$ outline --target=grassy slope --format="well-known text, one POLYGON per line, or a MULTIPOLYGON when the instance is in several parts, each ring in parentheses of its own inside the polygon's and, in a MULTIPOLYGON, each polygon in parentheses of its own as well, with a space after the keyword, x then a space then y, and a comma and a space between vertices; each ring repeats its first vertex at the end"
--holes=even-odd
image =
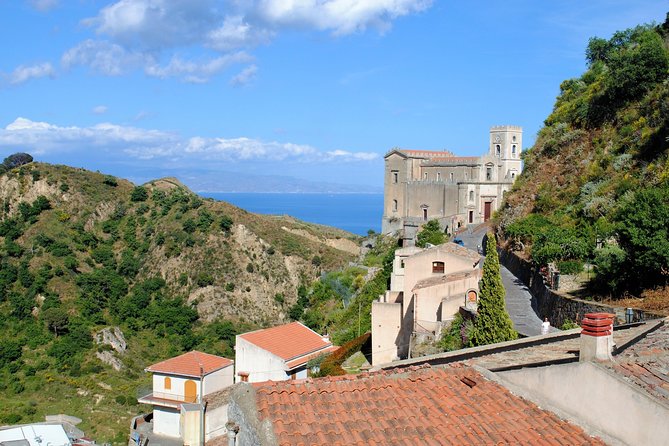
POLYGON ((200 199, 172 180, 160 180, 147 184, 148 200, 131 201, 134 184, 77 168, 32 163, 0 176, 0 200, 3 204, 0 220, 14 219, 23 232, 15 241, 22 251, 12 254, 6 237, 0 237, 0 260, 18 270, 20 276, 6 286, 0 299, 0 354, 4 343, 19 340, 23 355, 15 362, 0 365, 0 423, 40 421, 45 414, 66 413, 83 418, 82 429, 99 441, 125 442, 129 418, 146 409, 134 405, 138 387, 149 387, 149 377, 142 370, 152 363, 181 352, 186 345, 214 353, 231 354, 230 346, 220 338, 230 338, 236 331, 287 320, 286 311, 296 299, 297 285, 317 278, 321 268, 336 269, 352 259, 353 255, 326 245, 326 241, 348 239, 357 244, 357 238, 342 231, 286 218, 254 215, 226 203, 200 199), (103 268, 103 262, 109 262, 111 271, 121 271, 124 251, 135 260, 137 271, 121 276, 131 294, 137 284, 156 275, 165 278, 166 286, 152 300, 182 297, 186 310, 195 304, 201 315, 217 324, 197 321, 179 333, 162 326, 150 326, 140 318, 121 319, 111 301, 104 304, 101 312, 92 316, 82 314, 82 288, 77 279, 103 268), (117 373, 94 356, 97 347, 85 348, 67 365, 48 351, 62 339, 47 331, 39 309, 47 295, 68 313, 71 323, 82 323, 90 334, 107 325, 120 325, 128 341, 128 352, 120 357, 126 369, 117 373), (40 196, 45 196, 52 206, 27 223, 20 216, 19 203, 33 203, 40 196), (28 298, 34 314, 23 318, 13 315, 15 301, 8 300, 10 295, 28 298), (40 244, 40 236, 64 244, 70 254, 66 256, 40 244), (198 223, 203 212, 211 217, 211 223, 185 232, 187 219, 198 223), (221 229, 220 222, 226 216, 234 222, 229 233, 221 229), (111 248, 111 260, 95 256, 102 248, 111 248), (67 257, 75 259, 77 267, 67 267, 67 257), (165 191, 165 198, 159 200, 153 190, 165 191), (284 228, 309 234, 303 237, 284 228), (274 298, 280 292, 283 301, 274 298))
MULTIPOLYGON (((654 243, 639 247, 633 252, 628 248, 629 228, 629 210, 632 203, 649 190, 669 190, 669 163, 667 138, 669 134, 669 88, 666 65, 669 55, 666 24, 660 27, 642 27, 617 33, 609 42, 594 38, 587 49, 591 67, 579 78, 564 81, 552 113, 546 120, 534 146, 524 153, 525 169, 506 198, 505 208, 497 216, 498 227, 513 245, 538 262, 571 260, 593 262, 599 273, 592 285, 592 293, 619 295, 628 291, 643 292, 637 288, 634 277, 625 277, 624 271, 639 267, 634 261, 655 248, 654 243), (618 250, 624 258, 616 271, 612 270, 610 251, 618 250), (595 50, 600 47, 608 48, 608 53, 599 55, 595 50), (605 245, 605 249, 597 248, 597 241, 605 245)), ((653 284, 661 285, 664 280, 659 272, 653 284)), ((658 228, 666 232, 666 222, 658 228)))

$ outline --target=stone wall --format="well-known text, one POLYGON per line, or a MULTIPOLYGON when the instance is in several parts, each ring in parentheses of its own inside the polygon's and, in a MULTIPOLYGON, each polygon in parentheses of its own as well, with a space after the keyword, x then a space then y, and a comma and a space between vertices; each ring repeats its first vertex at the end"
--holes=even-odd
MULTIPOLYGON (((568 320, 579 323, 585 313, 596 312, 604 312, 616 314, 616 325, 625 323, 625 307, 617 307, 595 302, 564 296, 548 288, 544 282, 543 276, 532 266, 531 262, 521 258, 515 253, 502 249, 498 249, 501 263, 528 287, 532 295, 532 307, 540 318, 548 317, 553 326, 560 327, 568 320)), ((665 316, 638 309, 633 309, 633 322, 662 318, 665 316)))

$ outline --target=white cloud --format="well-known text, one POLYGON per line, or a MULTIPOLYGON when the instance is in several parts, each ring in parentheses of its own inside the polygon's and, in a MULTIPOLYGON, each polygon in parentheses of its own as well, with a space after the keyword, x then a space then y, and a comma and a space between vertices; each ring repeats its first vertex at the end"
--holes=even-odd
POLYGON ((247 22, 242 15, 226 16, 221 26, 208 32, 206 38, 206 45, 218 51, 227 51, 238 48, 251 48, 261 44, 269 43, 274 36, 276 32, 260 27, 254 26, 247 22))
POLYGON ((108 157, 115 155, 122 158, 133 158, 143 160, 167 160, 171 162, 185 162, 197 155, 196 159, 214 162, 283 161, 313 163, 370 161, 378 158, 379 154, 367 152, 353 152, 341 150, 329 151, 322 151, 312 146, 287 142, 265 141, 245 137, 235 138, 216 138, 194 137, 186 139, 176 133, 104 123, 89 127, 64 127, 44 122, 37 122, 24 118, 18 118, 0 131, 0 148, 4 147, 23 150, 33 154, 50 154, 68 152, 80 153, 84 156, 94 156, 102 151, 108 157))
POLYGON ((277 26, 306 27, 324 31, 331 31, 338 35, 342 35, 364 30, 371 27, 384 31, 389 27, 392 20, 402 16, 422 11, 431 6, 432 0, 294 0, 290 1, 282 0, 258 0, 256 6, 256 11, 267 22, 277 26))
POLYGON ((57 0, 29 0, 29 4, 34 8, 42 12, 48 11, 54 8, 58 5, 59 1, 57 0))
POLYGON ((49 62, 35 65, 26 66, 22 65, 18 66, 8 77, 10 85, 18 85, 24 83, 32 79, 42 78, 47 76, 53 78, 55 75, 55 70, 49 62))
POLYGON ((242 63, 251 61, 253 58, 246 53, 241 51, 234 53, 226 54, 212 59, 196 62, 182 59, 176 56, 173 57, 167 65, 163 66, 156 64, 150 64, 145 67, 145 73, 150 76, 160 78, 177 77, 187 82, 196 83, 201 83, 206 82, 213 76, 234 64, 242 63))
POLYGON ((124 74, 131 69, 142 65, 145 61, 146 57, 141 54, 129 52, 123 47, 119 45, 105 41, 97 41, 88 39, 65 52, 61 58, 61 64, 67 69, 81 65, 87 66, 97 73, 109 76, 118 76, 124 74))
POLYGON ((239 73, 230 80, 230 84, 234 86, 243 86, 253 81, 257 74, 257 66, 254 64, 245 68, 239 73))
POLYGON ((92 110, 93 113, 99 115, 106 113, 108 111, 108 107, 103 105, 97 105, 99 106, 95 106, 92 110))
MULTIPOLYGON (((140 68, 148 75, 161 78, 176 77, 183 81, 197 83, 205 82, 226 69, 232 64, 249 62, 250 56, 242 51, 270 42, 281 30, 292 29, 327 31, 339 36, 374 28, 383 33, 396 18, 422 11, 429 7, 433 0, 236 0, 225 2, 218 0, 119 0, 102 8, 96 16, 83 20, 83 24, 94 29, 97 34, 109 40, 86 40, 68 51, 61 57, 64 67, 87 65, 100 74, 115 76, 140 68), (196 62, 182 55, 199 53, 203 61, 196 62)), ((231 85, 241 85, 253 78, 256 68, 248 67, 231 80, 231 85)))

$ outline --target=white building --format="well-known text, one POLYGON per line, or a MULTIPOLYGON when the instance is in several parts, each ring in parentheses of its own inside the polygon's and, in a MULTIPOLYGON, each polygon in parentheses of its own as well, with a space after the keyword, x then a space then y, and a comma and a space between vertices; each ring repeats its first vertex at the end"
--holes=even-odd
POLYGON ((5 427, 0 427, 0 445, 15 446, 42 446, 46 445, 53 446, 71 446, 71 441, 66 432, 61 424, 51 424, 42 423, 38 424, 33 424, 5 427))
MULTIPOLYGON (((140 403, 153 405, 153 433, 183 439, 185 444, 195 444, 200 437, 199 414, 202 409, 201 403, 213 394, 222 391, 234 383, 234 362, 227 358, 195 351, 191 351, 182 355, 152 365, 145 370, 153 373, 153 392, 139 399, 140 403)), ((227 421, 227 406, 206 411, 204 427, 206 440, 220 435, 227 421)))
POLYGON ((334 351, 337 347, 333 346, 327 337, 323 337, 299 322, 294 322, 288 324, 242 334, 236 336, 236 349, 237 381, 248 380, 248 382, 277 381, 307 378, 307 362, 311 359, 323 354, 334 351))
POLYGON ((481 256, 476 252, 450 242, 424 249, 413 246, 396 250, 393 265, 389 290, 376 301, 372 303, 372 364, 377 365, 391 362, 397 359, 406 359, 410 353, 410 346, 415 336, 438 337, 443 326, 451 321, 461 306, 475 306, 478 299, 479 285, 481 274, 480 264, 481 256))

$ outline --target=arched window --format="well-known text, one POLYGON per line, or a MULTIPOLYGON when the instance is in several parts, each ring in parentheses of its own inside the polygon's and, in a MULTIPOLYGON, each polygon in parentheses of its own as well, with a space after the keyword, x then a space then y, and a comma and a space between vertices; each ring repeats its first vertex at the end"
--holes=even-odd
POLYGON ((397 211, 398 207, 398 202, 395 198, 393 201, 393 211, 397 211))
POLYGON ((445 266, 444 262, 438 261, 434 261, 436 262, 432 262, 432 273, 436 273, 443 274, 445 270, 445 266))
POLYGON ((512 144, 512 156, 514 156, 515 158, 516 154, 516 147, 518 147, 514 144, 513 146, 512 144))
POLYGON ((501 156, 501 147, 500 145, 496 145, 495 149, 496 151, 496 156, 499 157, 501 156))
POLYGON ((474 191, 472 190, 473 191, 469 191, 469 201, 472 202, 474 201, 474 191))
POLYGON ((426 171, 424 174, 424 179, 427 180, 428 178, 428 174, 426 171))
POLYGON ((449 175, 449 178, 451 182, 454 180, 454 174, 452 171, 449 175))
POLYGON ((169 377, 165 377, 164 380, 164 389, 167 390, 171 390, 171 378, 169 377))

